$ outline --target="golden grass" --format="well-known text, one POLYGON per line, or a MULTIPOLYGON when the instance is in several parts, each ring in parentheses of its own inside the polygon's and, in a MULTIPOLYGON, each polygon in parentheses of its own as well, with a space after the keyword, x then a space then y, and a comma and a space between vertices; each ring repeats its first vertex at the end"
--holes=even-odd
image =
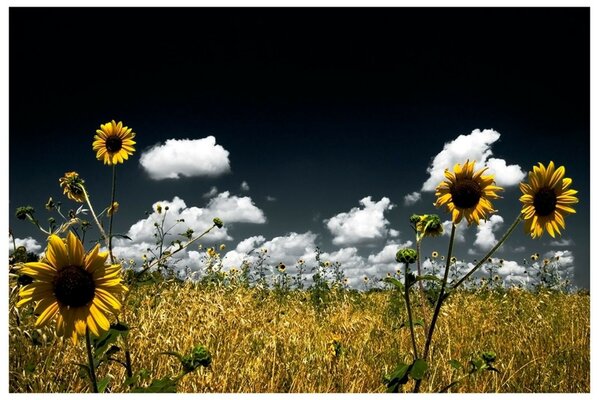
MULTIPOLYGON (((162 351, 189 352, 195 345, 202 344, 211 352, 213 361, 210 369, 201 368, 187 375, 180 382, 178 392, 385 392, 381 376, 392 371, 399 360, 409 361, 411 347, 408 329, 400 327, 403 317, 398 311, 398 305, 390 302, 390 292, 346 293, 336 296, 324 311, 316 312, 308 293, 297 292, 281 295, 256 289, 195 287, 191 284, 163 283, 132 288, 123 320, 131 326, 130 341, 134 370, 147 369, 151 374, 141 382, 146 385, 153 379, 176 375, 181 370, 176 358, 157 354, 162 351), (331 355, 331 342, 336 335, 344 350, 338 358, 331 355)), ((588 294, 534 294, 522 291, 510 291, 505 294, 484 292, 454 294, 443 308, 433 342, 430 368, 421 388, 423 392, 437 391, 457 376, 448 363, 453 358, 465 365, 473 354, 488 350, 496 351, 498 373, 487 372, 465 380, 452 392, 590 392, 590 303, 588 294)), ((11 392, 88 392, 90 383, 79 376, 79 368, 72 363, 87 363, 83 340, 75 348, 71 342, 55 338, 52 329, 33 330, 34 317, 27 309, 13 310, 15 292, 11 296, 9 373, 11 392)), ((97 372, 100 378, 110 374, 113 378, 108 387, 112 392, 126 392, 123 367, 113 363, 100 366, 97 372)), ((423 328, 416 327, 420 347, 424 341, 423 328)), ((419 308, 414 311, 418 318, 423 311, 430 316, 431 310, 419 308)))

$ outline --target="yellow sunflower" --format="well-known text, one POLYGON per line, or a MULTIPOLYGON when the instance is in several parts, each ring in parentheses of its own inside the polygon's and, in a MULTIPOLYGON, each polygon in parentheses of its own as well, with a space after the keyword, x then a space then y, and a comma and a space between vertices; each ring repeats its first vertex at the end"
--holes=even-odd
POLYGON ((565 170, 563 165, 556 169, 552 160, 546 168, 542 163, 533 167, 533 171, 529 172, 529 183, 520 183, 520 188, 523 194, 519 199, 523 203, 522 212, 525 223, 525 230, 530 233, 532 238, 539 238, 546 229, 550 236, 555 238, 555 233, 561 234, 559 227, 565 229, 564 215, 577 212, 570 206, 579 202, 575 196, 577 191, 569 188, 572 182, 571 178, 564 178, 565 170))
POLYGON ((133 146, 136 142, 132 140, 135 136, 131 128, 124 126, 122 122, 116 123, 113 119, 112 121, 101 125, 100 129, 95 131, 98 133, 94 136, 93 149, 96 153, 97 160, 103 159, 105 165, 114 165, 118 163, 122 163, 136 150, 133 146))
POLYGON ((33 282, 20 289, 20 300, 16 306, 21 306, 32 301, 36 302, 35 313, 39 315, 35 323, 36 327, 44 326, 56 317, 57 335, 71 337, 74 343, 86 332, 87 327, 94 336, 99 336, 111 326, 106 314, 116 314, 121 307, 120 297, 127 288, 122 284, 120 276, 121 268, 120 264, 104 265, 109 252, 99 253, 99 245, 95 246, 89 253, 85 254, 82 242, 70 231, 65 241, 56 235, 50 235, 44 258, 39 262, 26 263, 21 269, 22 273, 33 278, 33 282))
POLYGON ((494 175, 483 175, 487 168, 474 172, 474 167, 475 161, 469 162, 467 160, 463 167, 459 164, 455 164, 453 174, 449 170, 445 170, 446 180, 437 185, 436 192, 437 199, 434 205, 438 207, 445 205, 452 218, 453 223, 457 224, 465 217, 469 225, 473 223, 478 223, 480 219, 486 219, 487 213, 491 213, 495 211, 489 199, 494 199, 499 197, 496 192, 504 189, 494 185, 494 175))

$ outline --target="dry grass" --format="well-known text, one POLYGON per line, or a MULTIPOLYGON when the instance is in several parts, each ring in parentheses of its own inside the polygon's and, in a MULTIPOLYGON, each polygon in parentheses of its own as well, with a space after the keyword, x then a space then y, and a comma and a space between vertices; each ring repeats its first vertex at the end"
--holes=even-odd
MULTIPOLYGON (((197 288, 190 284, 182 285, 164 283, 138 287, 131 290, 124 320, 131 326, 130 343, 135 371, 145 367, 151 374, 143 383, 180 372, 176 358, 157 354, 162 351, 177 351, 186 353, 197 344, 202 344, 213 354, 212 368, 197 370, 181 379, 179 392, 383 392, 382 376, 391 371, 403 356, 407 362, 411 349, 408 330, 399 326, 403 318, 390 301, 390 292, 343 294, 334 299, 323 312, 316 312, 308 293, 294 292, 284 295, 243 288, 197 288), (344 350, 340 358, 331 357, 330 344, 336 334, 344 350)), ((498 373, 489 372, 467 379, 452 391, 459 392, 590 392, 590 303, 588 294, 535 294, 519 291, 511 291, 506 294, 483 292, 475 294, 458 293, 444 306, 435 336, 429 373, 423 382, 422 391, 437 391, 456 376, 448 362, 452 358, 466 364, 472 355, 488 349, 496 352, 498 373)), ((88 392, 90 384, 79 376, 79 368, 72 363, 86 363, 84 342, 74 346, 69 342, 55 339, 50 328, 44 328, 38 336, 32 326, 34 318, 27 309, 15 311, 11 307, 10 326, 10 392, 88 392), (17 312, 21 315, 17 326, 17 312)), ((98 376, 112 375, 109 391, 125 392, 123 368, 115 363, 99 367, 98 376)), ((422 328, 417 327, 419 344, 424 342, 422 328)), ((431 311, 418 309, 417 314, 431 311)))

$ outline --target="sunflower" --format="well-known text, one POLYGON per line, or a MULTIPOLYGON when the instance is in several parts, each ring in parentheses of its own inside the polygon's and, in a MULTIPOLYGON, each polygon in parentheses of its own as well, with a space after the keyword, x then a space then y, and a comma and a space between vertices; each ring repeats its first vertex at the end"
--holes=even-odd
POLYGON ((63 193, 71 200, 82 203, 86 201, 83 186, 85 182, 82 178, 80 178, 77 172, 71 171, 73 172, 66 172, 63 178, 59 178, 59 182, 60 186, 63 190, 63 193))
POLYGON ((89 253, 85 254, 82 242, 70 231, 65 241, 56 235, 49 236, 45 257, 39 262, 25 263, 20 272, 33 278, 33 282, 20 289, 20 300, 16 306, 21 306, 30 302, 36 302, 35 313, 39 315, 35 323, 36 327, 44 326, 56 316, 57 336, 71 337, 75 344, 79 337, 86 333, 86 327, 94 336, 99 336, 111 326, 106 314, 116 314, 121 308, 120 296, 128 289, 122 284, 120 276, 121 268, 120 264, 105 265, 109 252, 99 252, 99 245, 95 246, 89 253))
POLYGON ((493 207, 489 199, 494 199, 499 197, 496 192, 504 189, 493 185, 494 181, 494 175, 481 175, 486 171, 486 167, 474 173, 474 167, 475 161, 469 162, 467 160, 463 167, 459 164, 455 164, 453 174, 449 170, 445 170, 445 176, 447 180, 442 182, 437 186, 435 195, 438 197, 435 206, 438 207, 445 205, 451 214, 453 223, 458 224, 465 217, 469 225, 473 223, 478 223, 481 218, 486 220, 486 214, 494 212, 493 207))
POLYGON ((523 203, 522 212, 525 223, 525 230, 530 233, 532 238, 539 238, 546 229, 550 236, 555 238, 555 233, 561 234, 559 227, 565 229, 564 215, 577 212, 570 206, 579 202, 575 196, 576 190, 568 189, 572 182, 571 178, 564 178, 565 172, 564 165, 556 169, 552 160, 546 168, 542 163, 533 167, 533 171, 529 172, 529 183, 520 183, 520 188, 523 194, 519 199, 523 203))
POLYGON ((113 119, 112 121, 101 125, 99 130, 96 130, 96 134, 92 146, 98 160, 103 159, 105 165, 114 165, 118 163, 123 163, 136 149, 132 146, 137 143, 131 139, 135 138, 135 134, 132 129, 125 126, 120 122, 117 124, 113 119))

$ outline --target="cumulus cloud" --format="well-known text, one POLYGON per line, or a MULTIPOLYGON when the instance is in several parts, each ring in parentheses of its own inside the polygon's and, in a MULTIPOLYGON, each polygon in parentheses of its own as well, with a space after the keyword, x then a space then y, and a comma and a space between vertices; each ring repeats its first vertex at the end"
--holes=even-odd
POLYGON ((421 193, 416 191, 411 193, 404 196, 404 204, 405 206, 409 206, 414 204, 421 200, 421 193))
POLYGON ((250 188, 249 184, 245 181, 243 181, 240 186, 240 189, 243 191, 249 191, 250 189, 250 188))
POLYGON ((156 180, 167 179, 177 179, 181 177, 208 176, 217 176, 230 171, 229 152, 220 145, 216 144, 215 136, 209 136, 201 139, 169 139, 163 144, 158 144, 140 154, 140 163, 151 178, 156 180))
MULTIPOLYGON (((37 242, 37 240, 31 237, 27 237, 23 239, 19 238, 15 238, 15 243, 16 247, 24 246, 28 252, 31 252, 36 254, 40 254, 42 249, 42 245, 37 242)), ((9 239, 9 243, 8 247, 10 253, 13 249, 13 243, 11 239, 9 239)))
POLYGON ((477 169, 485 166, 489 167, 488 173, 495 175, 495 180, 498 185, 503 186, 512 186, 517 184, 526 176, 519 165, 507 165, 505 160, 497 158, 491 158, 492 153, 491 149, 491 145, 500 139, 500 133, 491 129, 482 130, 477 129, 466 135, 460 135, 454 140, 445 144, 443 150, 434 157, 432 163, 427 169, 430 176, 424 183, 421 190, 429 192, 434 191, 437 185, 444 180, 444 169, 452 169, 454 165, 458 163, 462 164, 467 160, 475 160, 477 169))
POLYGON ((495 237, 495 233, 502 225, 504 221, 500 215, 493 215, 487 220, 480 220, 477 229, 476 238, 474 244, 476 246, 481 250, 485 251, 489 250, 497 243, 497 239, 495 237))
POLYGON ((563 239, 551 241, 550 244, 551 246, 560 247, 574 246, 574 241, 571 239, 561 238, 563 239))
MULTIPOLYGON (((120 238, 114 240, 114 252, 116 257, 140 261, 142 254, 147 253, 148 248, 153 249, 155 245, 155 224, 162 224, 164 219, 164 228, 169 234, 164 241, 168 244, 175 239, 182 239, 182 235, 189 229, 193 230, 196 235, 204 231, 213 225, 212 219, 218 217, 226 224, 220 229, 214 228, 211 232, 202 238, 199 242, 211 244, 234 239, 228 234, 228 226, 238 223, 246 223, 261 224, 265 223, 266 219, 262 210, 256 207, 249 197, 232 196, 229 192, 224 192, 211 199, 205 207, 187 206, 184 200, 175 196, 171 202, 165 200, 156 202, 152 205, 153 213, 146 218, 138 221, 130 227, 126 234, 131 240, 120 238), (158 203, 162 209, 161 213, 156 212, 158 203)), ((178 256, 185 258, 188 251, 181 251, 178 256)))
MULTIPOLYGON (((457 226, 456 224, 456 229, 454 239, 457 242, 465 242, 465 235, 467 228, 467 221, 463 218, 457 226)), ((450 236, 452 227, 452 221, 450 220, 442 222, 443 230, 442 236, 450 236)))
POLYGON ((211 198, 217 195, 218 194, 218 190, 216 186, 212 186, 209 191, 203 194, 202 197, 205 198, 211 198))
POLYGON ((324 221, 328 229, 334 237, 332 242, 336 245, 353 245, 372 241, 376 239, 386 238, 389 233, 388 227, 389 221, 385 218, 384 213, 394 207, 389 198, 383 197, 380 201, 376 202, 372 201, 371 195, 360 200, 361 208, 357 207, 352 208, 349 212, 344 212, 324 221))

